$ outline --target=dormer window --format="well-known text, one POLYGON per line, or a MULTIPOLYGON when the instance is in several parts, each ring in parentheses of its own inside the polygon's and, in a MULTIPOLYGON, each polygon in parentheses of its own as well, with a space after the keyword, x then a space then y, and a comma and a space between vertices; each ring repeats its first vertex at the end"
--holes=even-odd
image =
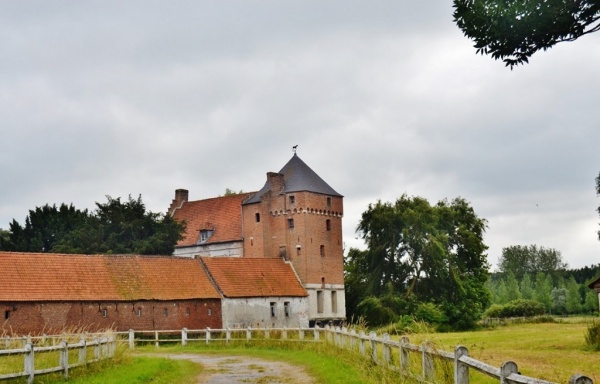
POLYGON ((200 233, 199 244, 202 244, 207 242, 208 240, 212 235, 214 231, 212 230, 201 230, 200 233))

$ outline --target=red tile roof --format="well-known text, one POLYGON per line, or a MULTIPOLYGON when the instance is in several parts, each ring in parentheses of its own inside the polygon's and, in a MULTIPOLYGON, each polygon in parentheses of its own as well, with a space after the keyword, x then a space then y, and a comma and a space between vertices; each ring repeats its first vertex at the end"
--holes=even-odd
POLYGON ((214 230, 212 235, 205 244, 242 240, 242 218, 241 207, 242 201, 253 193, 240 194, 186 202, 179 208, 174 211, 173 216, 177 221, 185 221, 187 224, 183 239, 178 242, 176 246, 189 246, 198 244, 200 231, 203 230, 214 230))
POLYGON ((291 265, 278 258, 245 258, 223 257, 202 257, 201 259, 224 296, 229 298, 240 297, 260 297, 279 296, 302 297, 308 296, 293 270, 291 265))
POLYGON ((61 254, 0 252, 0 301, 88 301, 179 300, 205 298, 218 299, 220 296, 210 281, 199 260, 166 256, 149 256, 127 255, 114 256, 100 255, 69 255, 61 254))

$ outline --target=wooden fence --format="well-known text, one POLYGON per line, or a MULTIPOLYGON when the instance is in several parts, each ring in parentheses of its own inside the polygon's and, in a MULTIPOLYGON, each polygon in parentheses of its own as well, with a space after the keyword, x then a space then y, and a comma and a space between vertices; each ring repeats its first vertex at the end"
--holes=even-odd
POLYGON ((70 369, 113 357, 115 353, 117 339, 115 335, 90 335, 94 338, 89 341, 90 334, 75 335, 79 341, 74 343, 67 342, 74 336, 61 335, 19 338, 21 339, 6 338, 0 339, 6 349, 0 349, 0 367, 3 367, 0 380, 5 380, 23 377, 27 378, 27 383, 33 383, 35 376, 56 372, 62 372, 65 378, 68 378, 70 369), (7 373, 3 371, 16 369, 20 365, 23 369, 16 372, 7 373), (16 347, 22 343, 22 347, 16 347), (91 349, 92 353, 88 353, 91 349))
MULTIPOLYGON (((437 350, 431 344, 426 342, 421 345, 412 345, 405 336, 396 341, 386 334, 379 337, 373 332, 367 334, 363 331, 358 332, 344 328, 326 326, 325 328, 277 328, 217 329, 145 331, 114 332, 116 339, 85 344, 85 339, 76 344, 61 344, 55 348, 62 351, 58 367, 36 370, 33 366, 33 356, 38 347, 32 347, 19 349, 0 351, 0 356, 12 353, 24 354, 25 359, 23 372, 11 375, 0 375, 0 379, 27 376, 32 382, 34 374, 62 371, 67 377, 69 368, 85 364, 85 346, 95 345, 97 350, 103 344, 107 353, 95 352, 95 360, 86 360, 90 362, 113 355, 116 341, 127 343, 132 350, 138 345, 153 345, 158 348, 161 344, 176 343, 184 346, 195 343, 216 344, 220 343, 273 341, 296 342, 324 342, 356 353, 396 372, 399 376, 408 377, 419 382, 440 382, 460 384, 468 384, 471 370, 487 375, 502 384, 557 384, 551 382, 521 375, 515 362, 507 361, 498 368, 470 357, 467 348, 458 345, 453 352, 437 350), (68 364, 68 352, 69 348, 80 348, 78 363, 68 364)), ((576 373, 569 380, 568 384, 594 384, 590 378, 576 373)))

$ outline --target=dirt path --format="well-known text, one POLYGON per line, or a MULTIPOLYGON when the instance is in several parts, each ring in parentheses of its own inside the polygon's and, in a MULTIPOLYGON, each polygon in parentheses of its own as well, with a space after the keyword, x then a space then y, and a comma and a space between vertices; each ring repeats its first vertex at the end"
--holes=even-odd
POLYGON ((265 360, 243 356, 221 356, 194 354, 166 354, 154 355, 152 356, 157 356, 166 357, 172 359, 183 359, 201 364, 205 368, 203 373, 198 378, 198 383, 215 384, 254 383, 267 384, 313 384, 317 382, 314 379, 307 375, 303 368, 280 362, 265 360))

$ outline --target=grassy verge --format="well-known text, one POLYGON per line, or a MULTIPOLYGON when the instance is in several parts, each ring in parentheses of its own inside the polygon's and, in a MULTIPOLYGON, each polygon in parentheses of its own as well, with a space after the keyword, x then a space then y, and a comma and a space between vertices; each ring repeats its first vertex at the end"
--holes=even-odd
POLYGON ((470 357, 498 367, 505 361, 512 361, 516 363, 521 373, 528 376, 558 382, 567 382, 571 376, 576 373, 584 374, 592 379, 595 383, 600 383, 600 375, 597 368, 598 361, 600 354, 591 350, 586 346, 584 336, 587 330, 587 324, 583 322, 558 323, 519 324, 478 331, 454 333, 424 333, 409 335, 409 341, 414 344, 419 344, 426 340, 432 341, 436 348, 447 351, 452 351, 457 344, 468 348, 470 357))
POLYGON ((197 383, 197 377, 201 372, 202 368, 197 364, 183 360, 173 360, 165 358, 161 358, 134 356, 130 356, 115 364, 106 363, 102 363, 96 367, 86 370, 74 370, 70 378, 67 380, 57 375, 36 377, 35 383, 40 383, 55 384, 59 383, 82 384, 136 384, 140 383, 167 384, 175 383, 188 384, 197 383))

